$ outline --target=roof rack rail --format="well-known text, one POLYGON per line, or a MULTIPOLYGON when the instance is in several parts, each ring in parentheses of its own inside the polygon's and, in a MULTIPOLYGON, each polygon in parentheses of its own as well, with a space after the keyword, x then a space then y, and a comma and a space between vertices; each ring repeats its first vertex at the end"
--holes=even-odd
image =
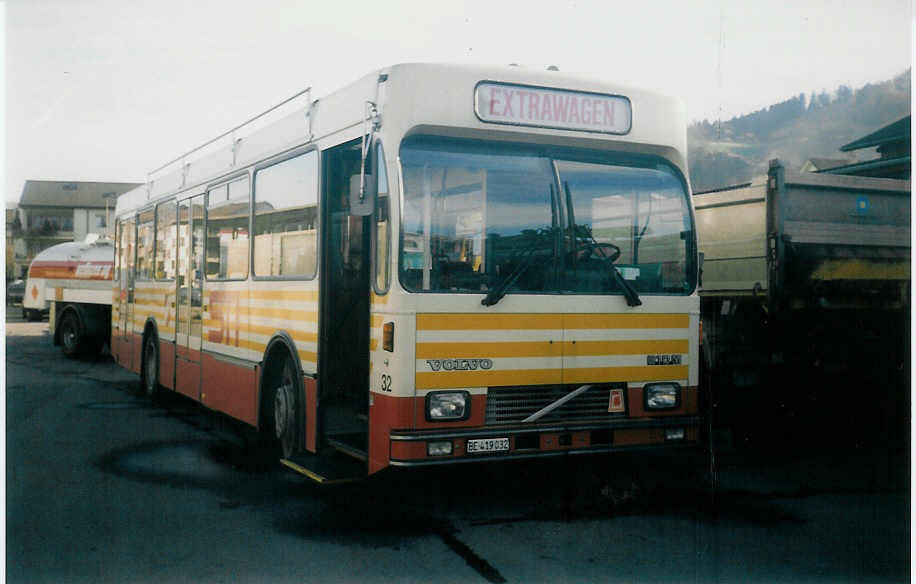
MULTIPOLYGON (((233 134, 237 131, 288 103, 305 94, 310 94, 312 87, 307 87, 286 99, 240 124, 187 152, 147 173, 147 188, 149 189, 151 184, 153 175, 169 167, 177 162, 183 162, 191 155, 227 136, 233 134)), ((237 148, 236 140, 233 140, 233 149, 237 148)), ((188 169, 183 167, 183 172, 187 173, 188 169)))

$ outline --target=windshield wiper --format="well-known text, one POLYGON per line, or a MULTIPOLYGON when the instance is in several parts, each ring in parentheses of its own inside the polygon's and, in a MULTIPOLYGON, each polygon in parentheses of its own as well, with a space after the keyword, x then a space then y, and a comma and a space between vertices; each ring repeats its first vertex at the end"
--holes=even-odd
MULTIPOLYGON (((625 278, 618 267, 612 263, 610 263, 611 273, 614 277, 615 280, 621 288, 628 305, 631 307, 640 306, 642 303, 637 292, 625 278)), ((608 258, 604 258, 603 259, 608 260, 608 258)))
POLYGON ((544 229, 537 231, 534 235, 535 239, 531 244, 520 252, 518 256, 527 255, 514 269, 489 290, 486 296, 481 300, 481 304, 485 306, 492 306, 499 302, 506 294, 508 290, 522 274, 530 267, 534 260, 535 252, 540 247, 545 235, 553 234, 553 229, 544 229))
POLYGON ((591 248, 591 252, 597 252, 596 257, 600 258, 609 268, 612 276, 622 291, 627 303, 631 307, 640 306, 642 303, 637 292, 625 278, 620 270, 614 263, 620 254, 620 248, 610 243, 600 243, 595 239, 589 226, 585 225, 578 226, 574 223, 572 201, 568 182, 564 182, 564 187, 571 220, 574 250, 573 255, 579 252, 579 237, 585 240, 585 244, 591 248), (603 250, 606 246, 616 249, 615 254, 611 257, 606 256, 603 250))
POLYGON ((614 263, 619 254, 619 248, 611 244, 604 244, 597 242, 586 228, 582 230, 588 233, 588 240, 584 242, 584 246, 580 247, 577 240, 574 244, 576 246, 572 253, 576 254, 581 249, 588 249, 591 255, 593 255, 606 265, 615 281, 622 291, 628 305, 632 307, 640 306, 642 303, 637 292, 625 278, 620 270, 614 263), (604 247, 611 247, 618 250, 612 257, 605 256, 604 247))

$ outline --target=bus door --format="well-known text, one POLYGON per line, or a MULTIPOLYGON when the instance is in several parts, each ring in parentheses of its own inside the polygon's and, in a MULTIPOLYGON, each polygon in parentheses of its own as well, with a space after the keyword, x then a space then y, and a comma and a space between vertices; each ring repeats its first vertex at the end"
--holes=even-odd
POLYGON ((200 360, 202 332, 202 309, 204 246, 204 226, 203 221, 204 195, 199 195, 179 203, 178 216, 178 260, 176 334, 176 391, 196 400, 200 400, 201 380, 200 360))
POLYGON ((135 220, 132 218, 120 223, 118 254, 119 267, 118 282, 119 292, 117 301, 119 318, 116 329, 112 335, 117 338, 117 363, 129 370, 133 370, 133 323, 134 287, 135 235, 135 220))
POLYGON ((318 383, 319 387, 319 434, 329 446, 365 461, 367 453, 369 393, 368 389, 370 280, 369 275, 369 217, 350 215, 349 194, 354 175, 358 179, 360 174, 361 146, 359 140, 325 151, 323 158, 321 250, 318 383))

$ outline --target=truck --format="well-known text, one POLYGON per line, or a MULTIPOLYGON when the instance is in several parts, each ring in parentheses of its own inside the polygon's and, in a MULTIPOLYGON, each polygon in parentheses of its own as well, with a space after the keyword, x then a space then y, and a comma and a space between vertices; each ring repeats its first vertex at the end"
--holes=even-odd
POLYGON ((47 313, 54 344, 61 346, 63 353, 69 357, 97 354, 110 337, 114 248, 113 241, 91 233, 83 242, 67 242, 53 246, 39 253, 30 264, 23 300, 23 319, 30 321, 40 320, 47 313))
POLYGON ((701 306, 703 376, 712 396, 711 415, 715 424, 731 431, 734 440, 761 444, 842 439, 840 433, 859 442, 868 434, 908 433, 910 346, 910 180, 793 172, 778 160, 771 160, 765 180, 694 194, 699 249, 702 257, 701 306))

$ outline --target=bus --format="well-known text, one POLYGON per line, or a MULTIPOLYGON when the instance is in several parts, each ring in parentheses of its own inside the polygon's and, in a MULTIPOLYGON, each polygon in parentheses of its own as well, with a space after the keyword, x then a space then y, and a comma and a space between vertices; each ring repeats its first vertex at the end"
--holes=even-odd
POLYGON ((111 350, 118 363, 138 374, 145 392, 176 391, 257 431, 266 452, 294 470, 323 483, 368 476, 390 467, 407 467, 635 450, 671 451, 699 446, 703 427, 698 386, 699 301, 697 239, 687 171, 685 110, 681 101, 612 83, 565 76, 556 70, 403 63, 380 70, 318 100, 305 90, 305 106, 255 130, 248 121, 152 173, 148 182, 118 197, 111 350))
POLYGON ((55 245, 39 253, 30 264, 23 300, 23 318, 28 321, 39 320, 47 314, 54 345, 59 345, 67 357, 96 356, 110 337, 112 275, 114 260, 114 246, 111 240, 98 234, 89 234, 83 242, 67 242, 55 245))

